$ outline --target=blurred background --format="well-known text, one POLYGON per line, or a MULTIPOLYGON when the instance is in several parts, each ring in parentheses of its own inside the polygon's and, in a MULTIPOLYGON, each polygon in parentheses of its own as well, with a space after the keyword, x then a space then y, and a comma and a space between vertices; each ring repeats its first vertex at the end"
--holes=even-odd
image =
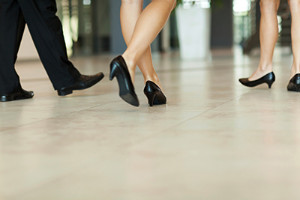
MULTIPOLYGON (((211 2, 207 0, 187 0, 182 2, 171 15, 169 22, 153 43, 151 48, 155 52, 178 51, 181 49, 183 54, 188 51, 187 48, 194 48, 189 51, 198 53, 195 57, 204 58, 209 57, 210 49, 230 49, 234 47, 239 47, 246 54, 250 54, 252 50, 259 47, 259 21, 260 17, 258 0, 214 0, 211 2)), ((87 56, 103 54, 118 54, 123 52, 126 47, 123 40, 121 32, 119 17, 120 0, 56 0, 58 8, 58 15, 62 21, 69 56, 87 56)), ((280 35, 278 45, 283 46, 290 46, 290 17, 286 1, 282 1, 278 15, 280 35)), ((27 30, 19 55, 20 59, 34 59, 38 57, 27 30)), ((144 0, 145 7, 151 0, 144 0)))

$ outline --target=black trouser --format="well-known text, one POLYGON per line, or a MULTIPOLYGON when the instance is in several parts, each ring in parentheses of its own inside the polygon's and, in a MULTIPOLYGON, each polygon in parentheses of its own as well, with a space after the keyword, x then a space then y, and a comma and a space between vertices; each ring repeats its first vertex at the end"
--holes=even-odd
POLYGON ((63 36, 62 26, 60 21, 56 15, 57 9, 55 0, 0 0, 0 94, 11 92, 20 85, 19 78, 15 70, 15 64, 21 40, 23 35, 25 24, 27 24, 35 45, 39 54, 40 58, 55 89, 57 90, 63 87, 68 86, 74 82, 80 75, 78 71, 68 59, 66 51, 65 42, 63 36))

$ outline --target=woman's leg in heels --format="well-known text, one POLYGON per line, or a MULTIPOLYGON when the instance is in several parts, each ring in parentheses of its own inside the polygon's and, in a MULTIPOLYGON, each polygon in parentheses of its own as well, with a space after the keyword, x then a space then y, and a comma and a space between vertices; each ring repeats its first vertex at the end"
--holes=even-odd
MULTIPOLYGON (((150 45, 164 26, 172 10, 174 9, 176 2, 175 0, 153 0, 140 14, 137 20, 132 34, 127 33, 123 33, 127 39, 128 45, 127 49, 122 56, 125 60, 127 64, 131 77, 134 77, 136 65, 139 65, 144 75, 145 79, 156 79, 157 76, 154 70, 152 63, 150 45), (131 38, 129 42, 129 38, 131 38), (132 37, 129 36, 132 35, 132 37)), ((125 2, 133 3, 139 0, 122 0, 123 4, 125 2)), ((124 6, 121 12, 125 11, 124 6)), ((158 81, 152 80, 156 82, 158 81)))
POLYGON ((261 0, 260 4, 261 8, 261 12, 260 33, 260 42, 261 54, 260 61, 259 65, 257 69, 251 76, 249 79, 250 81, 255 80, 256 80, 269 73, 273 71, 273 67, 272 64, 274 49, 277 41, 278 35, 278 29, 277 12, 279 7, 280 1, 281 0, 261 0))
POLYGON ((292 35, 292 39, 293 57, 294 57, 293 64, 291 72, 291 77, 292 77, 296 74, 300 73, 300 20, 299 22, 300 16, 300 0, 290 0, 287 2, 289 2, 292 18, 292 29, 291 31, 292 35))
MULTIPOLYGON (((121 24, 124 40, 128 46, 130 42, 137 22, 142 12, 143 6, 143 0, 122 0, 121 13, 121 24)), ((151 50, 150 45, 149 45, 145 52, 141 55, 141 57, 137 62, 138 67, 139 67, 143 74, 145 82, 149 80, 150 80, 160 86, 160 83, 157 74, 154 69, 152 61, 151 50)), ((132 67, 131 77, 134 83, 134 75, 135 67, 132 67)))

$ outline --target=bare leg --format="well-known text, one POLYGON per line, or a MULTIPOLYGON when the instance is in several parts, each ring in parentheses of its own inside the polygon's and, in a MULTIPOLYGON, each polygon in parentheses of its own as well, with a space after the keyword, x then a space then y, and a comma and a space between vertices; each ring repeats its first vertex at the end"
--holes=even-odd
MULTIPOLYGON (((148 61, 153 59, 151 59, 150 45, 161 30, 165 24, 172 10, 175 6, 175 0, 153 0, 142 12, 139 17, 136 23, 130 42, 128 44, 128 49, 124 52, 123 57, 127 63, 128 67, 131 77, 134 77, 136 65, 138 64, 141 66, 143 74, 146 79, 157 76, 155 73, 153 68, 152 61, 150 66, 148 61)), ((133 2, 136 0, 129 0, 127 2, 133 2)), ((129 38, 130 34, 126 35, 126 37, 129 38)))
POLYGON ((290 0, 287 2, 289 2, 292 18, 292 29, 291 31, 292 35, 292 39, 293 57, 294 57, 293 64, 291 72, 291 76, 292 78, 295 74, 300 73, 300 20, 299 22, 300 16, 300 0, 290 0))
MULTIPOLYGON (((122 30, 125 41, 127 45, 130 43, 136 24, 142 12, 143 4, 143 0, 122 0, 121 13, 121 22, 122 30)), ((151 50, 150 45, 142 55, 141 57, 137 62, 137 64, 142 72, 144 77, 145 82, 149 80, 150 80, 160 86, 160 83, 157 75, 154 69, 152 61, 151 50)), ((133 73, 131 77, 133 81, 134 83, 134 75, 133 73)))
POLYGON ((261 56, 259 65, 257 69, 252 75, 249 79, 250 81, 258 79, 267 74, 273 71, 273 68, 272 63, 274 50, 278 37, 278 29, 277 12, 279 7, 280 1, 281 0, 261 0, 261 12, 260 35, 261 56))

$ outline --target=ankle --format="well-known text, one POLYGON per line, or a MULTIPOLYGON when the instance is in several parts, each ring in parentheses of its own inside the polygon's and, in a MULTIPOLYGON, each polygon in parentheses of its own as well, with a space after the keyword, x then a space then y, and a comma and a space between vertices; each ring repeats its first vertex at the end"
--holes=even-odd
POLYGON ((150 76, 144 77, 145 83, 145 85, 147 81, 150 81, 154 83, 162 90, 163 90, 162 86, 159 79, 157 75, 155 76, 150 76))
POLYGON ((135 76, 136 64, 134 61, 128 54, 124 53, 122 56, 125 61, 128 70, 132 81, 133 84, 135 80, 135 76))
POLYGON ((293 64, 291 71, 291 76, 292 78, 295 74, 299 74, 300 72, 300 68, 299 67, 295 67, 293 64))
POLYGON ((272 72, 273 71, 272 66, 268 66, 264 65, 265 66, 260 65, 256 70, 249 78, 250 81, 256 80, 272 72))
POLYGON ((135 71, 136 66, 136 62, 134 58, 135 57, 130 54, 126 52, 124 52, 124 54, 122 56, 124 59, 129 70, 133 71, 134 69, 135 71))
POLYGON ((272 72, 273 70, 273 66, 271 65, 259 65, 259 71, 264 72, 272 72))
POLYGON ((160 81, 157 75, 153 75, 149 76, 144 76, 144 78, 145 82, 150 81, 154 82, 155 83, 160 83, 160 81))

